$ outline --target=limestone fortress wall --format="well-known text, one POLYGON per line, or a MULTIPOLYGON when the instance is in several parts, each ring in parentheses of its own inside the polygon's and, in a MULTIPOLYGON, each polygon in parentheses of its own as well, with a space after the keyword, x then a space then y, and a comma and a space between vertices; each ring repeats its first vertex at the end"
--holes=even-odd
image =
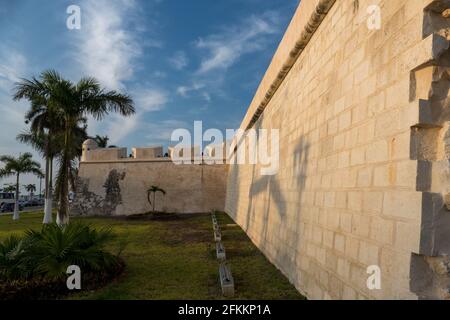
POLYGON ((280 169, 275 176, 260 176, 260 165, 237 165, 229 167, 226 201, 226 211, 245 230, 252 240, 301 292, 311 299, 384 299, 449 298, 450 213, 446 206, 450 186, 449 181, 450 133, 447 126, 450 119, 448 104, 449 72, 450 2, 445 0, 302 0, 300 5, 244 118, 241 128, 280 129, 280 169), (369 16, 367 8, 375 3, 381 10, 381 30, 369 29, 367 22, 369 16), (369 266, 378 266, 381 271, 381 290, 370 290, 367 285, 369 266))
MULTIPOLYGON (((310 299, 387 299, 450 298, 450 211, 450 143, 448 93, 450 86, 450 0, 302 0, 241 124, 241 129, 280 129, 280 161, 277 175, 261 175, 261 165, 176 165, 168 158, 162 158, 162 148, 135 148, 130 158, 126 149, 98 149, 88 141, 84 146, 72 213, 86 215, 111 215, 138 214, 150 211, 146 191, 152 184, 167 190, 166 197, 158 194, 156 204, 157 211, 190 213, 224 209, 244 230, 265 255, 310 299), (380 9, 381 29, 369 28, 368 21, 377 12, 366 10, 373 5, 380 9), (368 271, 381 274, 381 290, 367 287, 368 271)), ((245 136, 239 143, 247 148, 245 136)))
POLYGON ((71 206, 71 213, 75 215, 100 215, 113 216, 143 214, 153 210, 147 199, 147 190, 152 186, 156 186, 165 190, 167 194, 156 193, 155 210, 160 212, 179 213, 205 213, 214 210, 224 211, 228 166, 224 164, 217 164, 211 165, 201 162, 203 164, 175 164, 170 157, 162 157, 162 147, 144 148, 133 148, 133 153, 129 158, 126 148, 110 148, 104 149, 98 148, 95 142, 88 139, 83 145, 83 155, 80 163, 74 200, 71 206))

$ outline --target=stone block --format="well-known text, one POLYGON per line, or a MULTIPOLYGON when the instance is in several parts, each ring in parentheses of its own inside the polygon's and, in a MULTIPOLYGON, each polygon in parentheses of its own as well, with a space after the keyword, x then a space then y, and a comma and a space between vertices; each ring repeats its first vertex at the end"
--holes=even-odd
POLYGON ((364 164, 366 160, 365 155, 365 148, 359 148, 357 149, 353 149, 351 152, 351 162, 350 160, 351 166, 364 164))
POLYGON ((223 295, 228 298, 230 298, 234 296, 235 292, 235 286, 233 277, 231 271, 229 267, 226 263, 221 263, 219 269, 219 278, 223 295))
POLYGON ((357 191, 350 191, 352 192, 348 192, 348 209, 356 211, 361 211, 362 207, 363 192, 357 191))
POLYGON ((370 222, 371 218, 368 216, 366 216, 358 214, 354 214, 352 218, 352 234, 362 237, 366 237, 367 238, 369 237, 370 229, 370 222))
POLYGON ((383 204, 383 193, 381 192, 364 192, 363 197, 363 210, 364 212, 375 213, 380 213, 382 212, 383 204))
POLYGON ((226 254, 225 249, 221 241, 217 241, 219 242, 216 242, 216 253, 217 259, 220 261, 222 261, 226 260, 226 254))
POLYGON ((389 158, 389 151, 388 144, 386 140, 380 140, 370 144, 367 148, 366 153, 366 161, 369 163, 374 163, 387 161, 389 158))
POLYGON ((341 234, 336 234, 335 236, 334 249, 342 253, 344 253, 345 249, 345 236, 341 234))
POLYGON ((379 265, 379 247, 373 244, 363 241, 361 241, 360 244, 358 257, 360 262, 368 266, 371 265, 379 265))
POLYGON ((223 239, 222 238, 220 230, 214 230, 214 238, 215 242, 219 242, 223 239))
POLYGON ((421 217, 422 205, 422 194, 418 192, 394 191, 384 193, 383 209, 383 214, 388 216, 402 218, 406 218, 415 221, 420 221, 421 217))

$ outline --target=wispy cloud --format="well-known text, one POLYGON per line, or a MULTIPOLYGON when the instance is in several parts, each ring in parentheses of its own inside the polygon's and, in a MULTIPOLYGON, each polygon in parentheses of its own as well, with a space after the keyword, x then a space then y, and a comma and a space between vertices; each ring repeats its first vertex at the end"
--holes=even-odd
POLYGON ((169 100, 168 94, 165 90, 142 88, 134 91, 131 94, 134 100, 136 108, 136 114, 130 117, 125 118, 118 115, 114 115, 108 129, 108 135, 112 143, 115 144, 119 143, 131 133, 142 128, 142 120, 146 113, 158 111, 164 108, 169 100))
POLYGON ((139 89, 132 92, 132 96, 134 97, 134 100, 139 112, 149 112, 158 111, 162 109, 168 101, 168 93, 163 90, 157 89, 151 88, 153 89, 139 89))
MULTIPOLYGON (((26 102, 16 102, 12 100, 12 91, 15 83, 25 76, 24 74, 27 67, 27 60, 24 55, 12 48, 0 48, 0 111, 2 116, 0 120, 1 127, 3 132, 16 132, 18 128, 24 127, 24 113, 27 106, 26 102), (8 128, 15 129, 10 131, 8 129, 8 128)), ((17 144, 14 139, 8 134, 2 134, 0 137, 0 143, 2 146, 6 145, 17 144)))
POLYGON ((206 50, 207 54, 202 60, 198 73, 203 74, 220 69, 227 69, 236 63, 243 55, 263 50, 268 43, 268 36, 278 32, 278 27, 280 23, 280 15, 276 12, 270 11, 259 16, 253 15, 236 26, 232 27, 224 28, 219 33, 213 34, 205 38, 200 38, 195 44, 198 49, 206 50))
POLYGON ((210 102, 212 100, 210 94, 206 92, 204 92, 203 91, 202 96, 206 102, 210 102))
POLYGON ((199 92, 196 96, 209 103, 215 95, 224 98, 226 95, 221 87, 226 83, 226 70, 240 62, 245 55, 251 54, 266 49, 273 39, 274 35, 281 32, 280 28, 282 19, 280 11, 267 11, 261 14, 250 16, 231 27, 221 27, 218 32, 213 33, 194 42, 195 47, 201 52, 201 57, 200 64, 196 71, 192 73, 191 78, 192 84, 181 85, 177 89, 177 94, 185 98, 191 96, 195 91, 199 92))
POLYGON ((81 30, 77 31, 79 36, 77 43, 76 57, 85 74, 96 77, 105 86, 110 89, 124 89, 124 81, 129 80, 133 76, 135 68, 134 60, 142 54, 142 48, 136 30, 130 30, 127 24, 128 19, 137 14, 138 7, 136 2, 131 0, 104 0, 90 1, 86 0, 81 3, 82 13, 82 25, 81 30))
MULTIPOLYGON (((110 138, 111 143, 118 144, 128 136, 140 128, 140 121, 146 113, 161 110, 168 101, 168 94, 163 90, 154 88, 150 85, 145 88, 130 90, 128 81, 133 81, 135 73, 144 49, 153 48, 159 48, 163 45, 159 40, 146 38, 142 35, 145 29, 141 24, 137 25, 130 24, 134 21, 140 21, 140 3, 133 0, 100 0, 94 1, 84 0, 81 5, 82 11, 82 27, 79 31, 76 57, 82 68, 83 73, 97 78, 105 88, 129 92, 135 102, 136 114, 127 118, 117 115, 113 115, 101 123, 96 123, 90 118, 89 125, 91 135, 96 131, 105 131, 110 138)), ((164 73, 160 71, 154 73, 153 77, 165 77, 164 73)))
POLYGON ((11 48, 7 50, 3 47, 0 51, 0 90, 6 93, 10 93, 11 90, 14 83, 18 81, 20 77, 23 77, 23 74, 26 68, 27 61, 25 57, 20 53, 12 49, 11 48))
POLYGON ((202 89, 206 86, 204 84, 198 83, 193 83, 192 85, 186 86, 179 86, 177 89, 177 94, 183 97, 188 97, 189 93, 193 91, 197 91, 202 89))
POLYGON ((184 98, 189 98, 191 93, 197 92, 197 97, 201 98, 208 103, 212 101, 211 94, 207 91, 208 89, 204 83, 201 83, 195 82, 191 85, 183 86, 179 86, 176 91, 178 95, 184 98))
POLYGON ((183 51, 177 51, 170 59, 169 57, 169 62, 172 64, 175 69, 180 70, 181 70, 188 66, 189 61, 188 60, 186 53, 183 51))
POLYGON ((147 139, 149 144, 164 144, 170 141, 171 136, 173 131, 180 128, 189 128, 188 122, 177 120, 165 120, 157 123, 150 123, 146 125, 145 130, 145 135, 147 139))
MULTIPOLYGON (((17 102, 12 100, 12 94, 14 83, 26 76, 27 66, 28 65, 26 57, 20 52, 10 46, 7 48, 0 46, 0 126, 1 130, 0 139, 0 155, 12 155, 17 156, 21 153, 30 152, 34 155, 35 159, 39 161, 41 158, 37 152, 27 145, 21 144, 16 141, 16 135, 27 128, 24 121, 24 114, 29 107, 28 101, 23 101, 17 102)), ((31 175, 26 175, 21 178, 21 184, 36 183, 36 178, 31 175)), ((3 187, 3 184, 13 182, 14 178, 0 179, 0 188, 3 187)))

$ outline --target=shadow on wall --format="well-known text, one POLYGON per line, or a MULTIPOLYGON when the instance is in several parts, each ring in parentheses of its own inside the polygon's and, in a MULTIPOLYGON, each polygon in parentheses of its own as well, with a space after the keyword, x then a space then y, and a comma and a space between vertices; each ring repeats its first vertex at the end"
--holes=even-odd
MULTIPOLYGON (((301 238, 300 225, 302 197, 304 192, 306 175, 308 167, 308 160, 310 144, 306 142, 304 137, 300 137, 294 148, 293 158, 289 159, 280 158, 280 168, 290 160, 292 161, 292 174, 288 175, 292 178, 290 185, 280 185, 280 181, 279 176, 263 176, 257 177, 257 166, 253 166, 252 179, 251 186, 249 192, 249 202, 246 219, 247 218, 244 228, 247 232, 253 228, 252 223, 257 219, 263 222, 259 237, 259 247, 264 252, 274 252, 267 247, 272 245, 275 236, 284 243, 288 243, 291 248, 298 248, 301 238), (286 199, 285 195, 294 192, 298 195, 296 199, 286 199), (272 221, 280 221, 279 229, 273 230, 272 221), (277 217, 270 216, 275 212, 280 216, 277 217), (292 215, 287 218, 289 208, 292 215), (262 201, 263 207, 259 205, 262 201)), ((286 250, 275 250, 275 256, 269 257, 280 263, 276 265, 289 266, 295 269, 296 253, 286 250)), ((293 274, 288 270, 282 270, 287 274, 293 274)))
MULTIPOLYGON (((232 199, 231 203, 234 207, 230 208, 226 207, 226 212, 230 213, 234 213, 234 220, 237 221, 238 208, 237 206, 240 202, 240 174, 239 169, 240 171, 239 165, 229 165, 229 174, 227 184, 227 190, 226 199, 232 199), (228 187, 233 184, 233 188, 228 187)), ((228 206, 230 202, 226 201, 226 206, 228 206)))

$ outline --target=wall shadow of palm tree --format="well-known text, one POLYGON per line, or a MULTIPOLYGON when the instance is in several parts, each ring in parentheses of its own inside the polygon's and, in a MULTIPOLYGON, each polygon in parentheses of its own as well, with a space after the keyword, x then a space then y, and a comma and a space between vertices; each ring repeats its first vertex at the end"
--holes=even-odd
MULTIPOLYGON (((258 177, 258 166, 254 165, 252 169, 252 177, 248 195, 249 201, 244 229, 248 232, 252 227, 252 222, 259 217, 255 216, 262 214, 261 218, 264 222, 260 231, 259 246, 263 251, 270 242, 268 235, 271 219, 270 214, 276 212, 279 216, 280 228, 292 228, 292 222, 298 227, 301 215, 300 208, 306 183, 306 178, 310 145, 302 136, 296 144, 293 151, 293 157, 289 159, 290 154, 285 158, 280 158, 280 169, 288 164, 288 161, 292 161, 292 171, 291 180, 287 186, 285 180, 280 186, 280 180, 278 175, 270 176, 262 176, 258 177), (285 196, 286 191, 294 191, 298 193, 298 197, 294 203, 289 203, 285 196), (295 216, 290 219, 286 219, 288 206, 296 208, 295 216), (263 208, 258 204, 265 203, 263 208)), ((295 259, 297 255, 278 250, 275 258, 276 260, 295 259)), ((295 238, 287 240, 295 247, 298 247, 301 237, 300 230, 297 230, 294 234, 295 238)), ((278 230, 278 236, 284 231, 278 230)))

